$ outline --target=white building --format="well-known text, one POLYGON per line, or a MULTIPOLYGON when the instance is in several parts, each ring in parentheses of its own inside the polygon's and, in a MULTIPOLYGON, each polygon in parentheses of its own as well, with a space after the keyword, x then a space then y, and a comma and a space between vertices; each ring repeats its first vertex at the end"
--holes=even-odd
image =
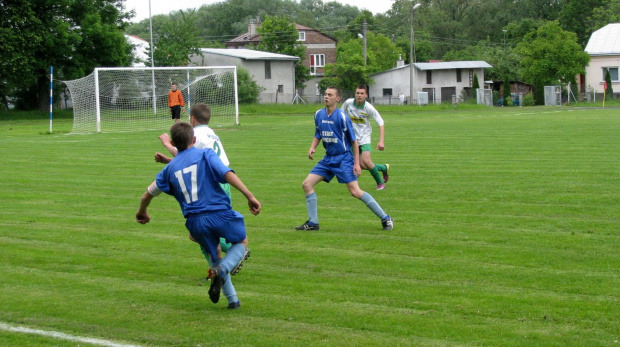
POLYGON ((137 36, 133 35, 124 35, 128 43, 134 47, 132 51, 134 58, 134 62, 132 63, 132 67, 145 67, 148 59, 148 49, 150 45, 149 42, 137 36))
POLYGON ((589 54, 591 58, 589 64, 586 68, 585 84, 586 92, 593 92, 602 96, 604 89, 604 84, 606 71, 609 70, 612 84, 615 92, 620 92, 620 78, 619 74, 620 60, 620 23, 612 23, 594 32, 586 45, 585 52, 589 54))
MULTIPOLYGON (((474 74, 476 74, 481 88, 483 87, 484 75, 484 69, 493 67, 484 61, 455 61, 447 62, 414 63, 414 81, 413 85, 414 91, 414 98, 413 103, 417 103, 417 92, 428 92, 428 103, 452 102, 452 96, 455 95, 460 101, 464 91, 470 92, 473 84, 474 74)), ((403 94, 408 103, 410 94, 410 68, 408 64, 404 65, 401 61, 396 68, 371 75, 375 83, 370 86, 369 95, 372 102, 379 104, 397 104, 399 94, 403 94)))
POLYGON ((247 49, 225 49, 203 48, 200 55, 192 55, 190 58, 190 64, 194 66, 241 66, 248 70, 254 81, 264 89, 259 96, 259 103, 291 103, 295 95, 295 81, 294 62, 300 60, 299 57, 247 49))

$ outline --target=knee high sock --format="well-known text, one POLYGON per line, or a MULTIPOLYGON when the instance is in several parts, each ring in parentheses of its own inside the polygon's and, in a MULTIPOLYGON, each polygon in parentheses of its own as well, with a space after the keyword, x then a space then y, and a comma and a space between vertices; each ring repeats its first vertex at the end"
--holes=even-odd
POLYGON ((380 218, 383 219, 388 216, 387 215, 382 209, 372 196, 366 192, 364 192, 363 197, 362 195, 361 199, 375 215, 376 215, 380 218))
POLYGON ((318 214, 317 197, 315 192, 305 196, 306 200, 307 208, 308 212, 309 222, 314 224, 318 224, 318 214))
MULTIPOLYGON (((233 285, 231 277, 227 272, 226 274, 222 274, 223 284, 222 289, 223 295, 227 298, 228 302, 229 303, 236 302, 240 301, 236 295, 236 291, 233 285)), ((221 264, 221 263, 223 259, 221 259, 215 264, 221 264)))
POLYGON ((375 164, 375 168, 379 171, 384 172, 387 170, 387 166, 383 164, 375 164))
POLYGON ((381 184, 384 183, 382 177, 379 173, 378 167, 376 165, 371 169, 369 169, 369 171, 375 180, 377 184, 381 184))
POLYGON ((240 243, 232 245, 228 250, 225 257, 218 262, 218 264, 222 270, 222 277, 225 282, 222 288, 224 295, 228 298, 229 303, 239 301, 236 294, 231 278, 229 274, 232 269, 240 262, 246 249, 245 245, 240 243))
POLYGON ((220 261, 219 265, 222 269, 224 273, 228 274, 241 260, 246 249, 245 245, 241 243, 237 243, 232 245, 228 250, 225 257, 220 261))

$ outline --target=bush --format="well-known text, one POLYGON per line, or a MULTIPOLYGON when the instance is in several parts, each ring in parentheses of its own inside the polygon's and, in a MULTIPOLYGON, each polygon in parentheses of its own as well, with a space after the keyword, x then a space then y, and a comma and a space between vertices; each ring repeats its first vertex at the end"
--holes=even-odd
POLYGON ((523 96, 523 106, 534 106, 535 104, 535 100, 533 95, 531 94, 533 93, 529 93, 523 96))
POLYGON ((239 104, 246 104, 257 103, 259 99, 259 94, 265 89, 259 86, 252 78, 248 70, 240 66, 237 66, 237 74, 238 94, 239 104))

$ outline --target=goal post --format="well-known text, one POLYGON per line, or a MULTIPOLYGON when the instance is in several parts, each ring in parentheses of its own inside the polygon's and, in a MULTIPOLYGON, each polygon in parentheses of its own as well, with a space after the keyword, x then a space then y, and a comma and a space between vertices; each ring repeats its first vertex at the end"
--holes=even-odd
POLYGON ((181 115, 181 120, 189 120, 189 111, 192 105, 198 103, 206 103, 211 109, 211 119, 209 125, 215 127, 239 125, 237 75, 236 66, 212 66, 208 67, 156 67, 96 68, 93 73, 80 79, 69 81, 62 81, 67 85, 73 104, 74 121, 72 133, 115 132, 166 129, 173 123, 167 101, 171 83, 176 83, 184 98, 186 112, 181 115))

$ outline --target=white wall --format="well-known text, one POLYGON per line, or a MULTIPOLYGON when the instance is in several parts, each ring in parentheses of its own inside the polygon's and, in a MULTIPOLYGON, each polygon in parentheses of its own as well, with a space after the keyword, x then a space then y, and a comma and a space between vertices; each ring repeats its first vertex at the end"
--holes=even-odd
POLYGON ((265 90, 260 93, 259 98, 259 103, 287 103, 291 103, 295 95, 294 84, 294 68, 293 61, 281 60, 271 60, 271 79, 265 79, 265 60, 249 60, 218 54, 203 53, 203 56, 193 55, 190 59, 192 64, 200 66, 235 66, 239 65, 248 70, 254 81, 265 90), (276 93, 279 84, 283 86, 283 93, 276 93))
MULTIPOLYGON (((602 68, 605 67, 620 67, 620 55, 615 56, 591 56, 590 64, 586 68, 586 91, 590 91, 590 87, 594 88, 595 93, 604 93, 604 76, 602 68)), ((616 81, 611 83, 615 91, 620 90, 620 82, 616 81)))
MULTIPOLYGON (((409 66, 404 67, 391 70, 387 72, 372 76, 374 83, 370 86, 369 97, 377 104, 398 104, 398 94, 402 92, 408 100, 410 93, 410 73, 409 66), (383 96, 383 88, 392 88, 392 99, 383 96)), ((435 88, 435 98, 434 102, 441 103, 441 87, 456 87, 456 94, 459 98, 464 88, 470 87, 469 69, 461 69, 461 82, 456 82, 456 69, 438 70, 432 70, 432 84, 427 84, 427 76, 426 71, 421 71, 415 68, 414 73, 414 103, 417 103, 417 92, 423 91, 423 88, 435 88)), ((481 67, 477 69, 473 69, 473 73, 477 74, 479 83, 484 80, 484 71, 481 67)), ((428 101, 433 104, 433 99, 428 101)))

